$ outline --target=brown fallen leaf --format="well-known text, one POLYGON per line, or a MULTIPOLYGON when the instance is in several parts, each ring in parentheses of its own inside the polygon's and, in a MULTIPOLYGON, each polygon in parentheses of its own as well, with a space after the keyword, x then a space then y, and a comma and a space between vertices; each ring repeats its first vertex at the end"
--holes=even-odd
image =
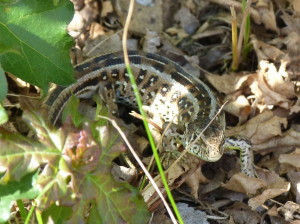
POLYGON ((265 181, 255 178, 249 177, 242 173, 238 173, 234 175, 233 175, 229 181, 225 184, 221 185, 225 188, 229 190, 235 191, 247 194, 248 195, 255 195, 259 189, 260 190, 261 188, 265 188, 267 185, 265 181))
POLYGON ((253 145, 255 151, 261 151, 263 150, 272 148, 277 151, 279 150, 286 151, 286 149, 290 150, 291 146, 292 147, 300 146, 300 142, 299 141, 300 135, 299 131, 293 128, 290 128, 290 129, 286 131, 281 135, 277 137, 275 136, 272 138, 264 142, 261 142, 257 144, 253 145))
POLYGON ((198 194, 199 186, 200 184, 204 184, 208 183, 208 179, 204 176, 201 170, 201 168, 200 166, 197 170, 186 179, 185 183, 190 187, 191 191, 191 195, 195 198, 197 199, 199 195, 198 194))
POLYGON ((261 18, 262 23, 264 24, 266 28, 274 31, 278 33, 279 33, 279 30, 277 26, 276 21, 275 15, 274 8, 273 4, 271 0, 259 0, 255 3, 254 7, 258 12, 261 18))
POLYGON ((265 170, 257 170, 258 176, 268 184, 267 189, 263 191, 263 193, 259 195, 249 199, 248 204, 248 205, 252 207, 253 210, 262 205, 268 200, 288 191, 289 191, 290 187, 290 183, 289 182, 285 182, 284 179, 279 177, 279 175, 274 172, 265 170))
POLYGON ((286 54, 282 51, 276 47, 273 46, 261 41, 257 40, 255 36, 253 35, 251 35, 251 42, 253 45, 255 51, 258 58, 258 61, 266 60, 269 61, 269 60, 279 62, 283 59, 286 58, 286 54))
POLYGON ((290 98, 294 97, 296 96, 294 90, 294 84, 283 79, 288 76, 285 70, 285 63, 282 63, 278 71, 274 64, 266 61, 260 61, 260 69, 258 73, 257 79, 250 86, 252 91, 258 99, 264 99, 264 102, 266 105, 279 106, 286 109, 289 109, 292 102, 291 102, 290 98), (256 91, 258 87, 260 91, 256 91))
POLYGON ((291 201, 287 201, 282 207, 278 208, 278 212, 283 215, 286 221, 290 221, 290 222, 294 220, 296 221, 300 221, 294 219, 298 219, 300 210, 300 208, 299 204, 297 204, 291 201))
POLYGON ((237 117, 238 117, 239 120, 238 125, 239 125, 245 122, 248 118, 251 113, 251 107, 248 100, 247 99, 244 95, 240 95, 234 100, 228 103, 225 107, 225 111, 237 117))
POLYGON ((213 86, 216 89, 220 92, 227 94, 231 94, 238 90, 243 86, 245 85, 248 79, 249 75, 240 75, 235 73, 231 73, 229 74, 225 74, 221 76, 220 75, 210 74, 206 74, 206 77, 208 80, 213 86))
POLYGON ((279 163, 286 163, 298 168, 300 168, 300 148, 298 148, 293 152, 288 154, 284 154, 279 156, 279 163))
POLYGON ((281 131, 282 126, 286 127, 287 123, 287 119, 279 117, 273 114, 273 112, 269 111, 264 111, 264 112, 258 115, 244 124, 245 125, 235 127, 225 132, 226 136, 241 136, 245 137, 250 140, 253 145, 255 151, 255 146, 262 143, 266 142, 272 138, 283 135, 282 134, 282 129, 281 131))
POLYGON ((298 0, 294 0, 293 3, 293 8, 299 15, 300 11, 300 1, 298 0))
POLYGON ((224 211, 233 217, 234 221, 233 223, 243 223, 252 224, 256 224, 260 223, 260 215, 255 212, 251 210, 251 208, 243 203, 239 202, 236 202, 234 205, 224 211))
POLYGON ((296 197, 296 201, 299 205, 300 203, 300 172, 294 172, 292 171, 287 174, 287 176, 288 178, 291 183, 292 188, 291 188, 293 193, 296 197))

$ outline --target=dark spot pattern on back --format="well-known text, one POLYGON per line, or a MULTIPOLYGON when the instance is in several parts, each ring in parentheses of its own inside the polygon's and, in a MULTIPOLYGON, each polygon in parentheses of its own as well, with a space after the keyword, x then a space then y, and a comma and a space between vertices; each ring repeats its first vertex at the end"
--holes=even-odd
POLYGON ((144 69, 140 69, 139 73, 136 79, 136 84, 138 85, 142 83, 145 79, 147 72, 148 71, 144 69))
POLYGON ((118 69, 112 69, 111 74, 112 78, 116 80, 119 80, 119 76, 120 70, 118 69))
POLYGON ((161 86, 160 90, 160 94, 163 96, 167 96, 165 95, 171 90, 171 86, 169 84, 165 83, 164 82, 161 86))
POLYGON ((147 82, 142 86, 142 89, 146 89, 154 85, 155 85, 155 84, 158 80, 159 79, 158 76, 153 75, 149 77, 147 82))

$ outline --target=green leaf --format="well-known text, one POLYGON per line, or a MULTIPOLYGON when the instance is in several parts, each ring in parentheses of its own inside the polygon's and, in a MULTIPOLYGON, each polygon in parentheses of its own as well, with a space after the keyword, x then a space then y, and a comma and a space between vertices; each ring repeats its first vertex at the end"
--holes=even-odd
POLYGON ((40 166, 47 163, 54 164, 56 163, 61 154, 61 152, 52 147, 47 147, 36 141, 32 139, 25 138, 24 136, 17 134, 13 134, 3 129, 0 129, 0 170, 3 174, 0 179, 0 183, 3 184, 7 183, 9 181, 18 181, 24 176, 36 170, 40 166))
MULTIPOLYGON (((72 211, 71 207, 59 206, 53 204, 49 209, 45 210, 42 214, 44 222, 45 223, 50 223, 61 224, 65 223, 64 221, 69 217, 72 212, 72 211)), ((95 220, 94 221, 95 223, 95 220)))
POLYGON ((48 82, 53 82, 62 85, 69 85, 73 80, 72 74, 73 70, 70 62, 69 51, 72 44, 72 39, 67 35, 66 28, 68 24, 71 20, 73 15, 73 6, 69 0, 60 0, 55 6, 52 0, 23 0, 18 1, 14 4, 0 4, 0 61, 5 71, 12 73, 25 81, 40 87, 45 91, 48 87, 48 82))
POLYGON ((1 125, 7 122, 8 120, 8 116, 3 106, 0 104, 0 125, 1 125))
POLYGON ((64 109, 62 115, 62 121, 65 121, 67 117, 67 116, 71 116, 72 119, 75 126, 78 127, 79 127, 80 124, 87 120, 85 117, 78 112, 79 100, 78 98, 73 95, 72 95, 64 109))
MULTIPOLYGON (((1 64, 0 65, 0 104, 3 101, 7 94, 8 89, 7 85, 7 81, 3 70, 1 64)), ((1 120, 1 117, 0 119, 1 120)), ((0 123, 1 125, 1 122, 0 123)))
MULTIPOLYGON (((84 223, 86 219, 90 220, 97 217, 97 221, 104 223, 146 223, 149 219, 149 213, 146 205, 138 190, 126 183, 120 183, 115 180, 112 175, 112 161, 124 151, 125 146, 119 134, 110 124, 99 120, 97 126, 91 125, 88 121, 82 124, 82 129, 75 128, 69 118, 62 127, 57 130, 48 127, 41 117, 38 112, 34 112, 24 111, 24 117, 27 122, 36 133, 38 141, 18 135, 12 134, 0 128, 0 175, 2 184, 9 184, 15 180, 19 180, 27 174, 35 170, 40 167, 42 172, 38 174, 37 185, 41 190, 39 194, 35 199, 37 208, 41 211, 47 211, 46 215, 42 214, 44 221, 50 220, 56 220, 57 223, 84 223), (99 132, 95 137, 92 133, 99 132)), ((24 101, 24 108, 30 108, 30 104, 25 103, 24 101)))
POLYGON ((14 201, 21 199, 32 199, 38 195, 39 191, 37 187, 36 182, 38 176, 36 171, 36 173, 32 173, 25 176, 18 182, 16 181, 9 182, 8 184, 4 186, 0 185, 0 223, 2 223, 8 220, 10 216, 10 211, 14 201))

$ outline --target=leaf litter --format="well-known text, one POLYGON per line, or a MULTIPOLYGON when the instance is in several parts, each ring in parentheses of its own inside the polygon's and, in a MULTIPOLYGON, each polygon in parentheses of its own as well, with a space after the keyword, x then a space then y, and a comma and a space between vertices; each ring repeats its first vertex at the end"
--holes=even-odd
MULTIPOLYGON (((203 165, 188 159, 178 164, 177 168, 169 171, 171 190, 180 189, 191 194, 181 195, 175 190, 175 198, 188 204, 195 209, 204 210, 208 216, 220 217, 209 221, 213 223, 275 223, 296 223, 299 219, 299 148, 299 113, 300 109, 299 91, 300 33, 299 0, 267 1, 260 0, 252 2, 250 13, 251 23, 251 51, 247 58, 241 60, 239 69, 234 72, 230 70, 231 56, 231 17, 229 6, 233 5, 240 20, 243 15, 241 1, 208 0, 204 1, 183 0, 169 1, 156 0, 146 4, 136 3, 137 7, 132 20, 128 42, 131 50, 142 49, 147 52, 158 53, 173 60, 202 79, 214 89, 221 102, 230 101, 225 107, 228 128, 226 136, 239 135, 250 140, 253 146, 258 177, 251 178, 239 173, 238 155, 224 155, 221 160, 213 164, 207 163, 203 165), (196 174, 192 173, 201 165, 203 173, 197 169, 196 174), (219 214, 224 211, 230 217, 219 214), (155 17, 148 16, 155 11, 155 17)), ((75 212, 70 221, 81 222, 79 215, 82 204, 87 210, 87 201, 95 200, 95 208, 106 196, 94 197, 102 194, 96 186, 102 184, 105 179, 110 183, 102 188, 112 188, 112 180, 107 176, 102 174, 110 165, 112 157, 102 165, 97 163, 101 155, 101 149, 95 144, 89 127, 67 134, 68 126, 64 126, 57 136, 65 147, 60 153, 65 154, 59 161, 55 154, 44 156, 36 154, 40 151, 47 151, 38 143, 26 143, 20 139, 24 151, 36 149, 34 153, 39 156, 29 156, 18 169, 12 171, 13 162, 8 167, 8 161, 4 161, 1 167, 2 173, 4 168, 8 171, 2 180, 17 179, 39 167, 43 167, 39 184, 42 188, 50 183, 54 186, 39 202, 39 206, 50 209, 53 205, 47 198, 68 206, 72 205, 75 212), (55 173, 50 164, 63 160, 59 165, 60 171, 55 173), (85 199, 80 201, 65 196, 73 193, 85 199), (87 171, 90 175, 82 174, 87 171)), ((127 1, 120 0, 112 1, 80 1, 74 0, 76 12, 73 21, 69 27, 69 33, 77 40, 72 52, 73 63, 81 62, 86 58, 106 52, 121 50, 120 30, 123 24, 126 13, 127 1)), ((159 199, 148 199, 154 196, 150 184, 142 193, 152 211, 161 208, 159 199)), ((41 138, 47 146, 51 143, 42 127, 41 138)), ((147 151, 141 149, 140 154, 147 165, 150 159, 146 155, 147 151)), ((5 141, 2 146, 9 148, 10 141, 5 141)), ((120 153, 119 148, 125 147, 118 145, 116 155, 120 153)), ((137 180, 132 182, 136 186, 137 180)))

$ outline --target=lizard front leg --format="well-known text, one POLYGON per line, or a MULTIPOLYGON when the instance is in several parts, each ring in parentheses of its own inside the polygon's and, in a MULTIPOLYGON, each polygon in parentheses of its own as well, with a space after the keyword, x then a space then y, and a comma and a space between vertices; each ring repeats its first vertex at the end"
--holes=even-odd
POLYGON ((255 170, 253 166, 253 160, 254 160, 251 142, 241 137, 227 137, 222 147, 234 150, 240 150, 241 171, 243 173, 250 177, 256 177, 257 175, 255 170))

